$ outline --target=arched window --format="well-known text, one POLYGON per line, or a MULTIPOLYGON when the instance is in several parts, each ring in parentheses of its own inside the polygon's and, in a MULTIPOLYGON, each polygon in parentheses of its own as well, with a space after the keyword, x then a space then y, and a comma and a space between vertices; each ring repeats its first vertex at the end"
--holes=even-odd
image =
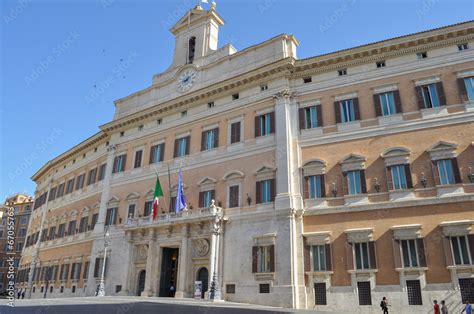
POLYGON ((195 38, 194 36, 190 38, 188 44, 188 62, 189 64, 193 63, 195 52, 195 48, 196 36, 195 38))

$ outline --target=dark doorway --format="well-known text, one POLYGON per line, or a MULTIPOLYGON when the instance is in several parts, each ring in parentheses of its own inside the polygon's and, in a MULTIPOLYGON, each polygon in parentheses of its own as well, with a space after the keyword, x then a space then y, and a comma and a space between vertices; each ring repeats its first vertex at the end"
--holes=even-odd
POLYGON ((141 296, 141 294, 144 290, 145 286, 146 270, 142 270, 139 272, 138 281, 137 296, 141 296))
POLYGON ((202 293, 201 298, 204 298, 204 294, 208 289, 208 280, 209 276, 207 268, 203 267, 199 269, 197 275, 197 281, 201 281, 202 283, 202 293))
POLYGON ((160 286, 159 297, 173 297, 176 291, 177 275, 178 264, 179 248, 162 248, 162 258, 160 278, 160 286), (173 289, 170 288, 173 287, 173 289))

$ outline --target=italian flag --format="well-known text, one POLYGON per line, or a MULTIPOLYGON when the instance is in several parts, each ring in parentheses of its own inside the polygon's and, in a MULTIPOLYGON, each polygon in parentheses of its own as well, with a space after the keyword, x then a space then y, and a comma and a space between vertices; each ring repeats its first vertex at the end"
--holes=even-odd
POLYGON ((159 197, 162 197, 163 195, 162 189, 161 186, 159 179, 159 177, 157 176, 154 194, 153 207, 153 220, 155 219, 157 214, 159 203, 159 197))

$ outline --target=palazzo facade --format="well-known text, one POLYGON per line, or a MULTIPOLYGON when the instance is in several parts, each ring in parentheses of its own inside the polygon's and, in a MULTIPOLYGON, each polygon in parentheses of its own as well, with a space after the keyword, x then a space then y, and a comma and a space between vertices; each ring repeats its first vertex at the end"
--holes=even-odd
POLYGON ((37 184, 36 199, 20 264, 18 287, 29 291, 31 297, 94 296, 102 270, 105 228, 111 233, 105 268, 106 295, 122 295, 194 297, 194 281, 202 281, 206 298, 212 278, 211 269, 216 265, 219 289, 224 300, 293 308, 351 310, 356 308, 363 312, 378 312, 381 298, 386 295, 396 313, 427 313, 434 299, 445 299, 452 310, 463 301, 474 301, 474 175, 474 36, 474 22, 467 22, 300 60, 296 58, 299 42, 291 35, 282 34, 238 52, 231 44, 218 46, 218 30, 225 23, 213 4, 208 11, 196 6, 170 29, 176 39, 173 63, 165 72, 155 75, 150 86, 115 102, 115 117, 96 134, 45 164, 32 178, 37 184), (178 169, 183 170, 184 192, 189 206, 186 211, 174 213, 178 169), (156 220, 150 216, 157 174, 164 192, 156 220), (216 215, 222 209, 218 243, 213 237, 216 215))

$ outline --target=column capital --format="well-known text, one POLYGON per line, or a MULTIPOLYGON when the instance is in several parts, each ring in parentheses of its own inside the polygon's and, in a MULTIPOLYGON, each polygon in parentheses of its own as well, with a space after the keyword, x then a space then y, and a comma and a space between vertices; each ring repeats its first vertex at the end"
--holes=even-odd
POLYGON ((289 88, 285 88, 272 95, 274 99, 280 100, 278 99, 284 99, 288 100, 292 98, 296 98, 298 95, 296 91, 290 91, 290 89, 289 88))
POLYGON ((113 154, 114 153, 116 149, 116 145, 109 145, 107 148, 107 152, 110 154, 113 154))

